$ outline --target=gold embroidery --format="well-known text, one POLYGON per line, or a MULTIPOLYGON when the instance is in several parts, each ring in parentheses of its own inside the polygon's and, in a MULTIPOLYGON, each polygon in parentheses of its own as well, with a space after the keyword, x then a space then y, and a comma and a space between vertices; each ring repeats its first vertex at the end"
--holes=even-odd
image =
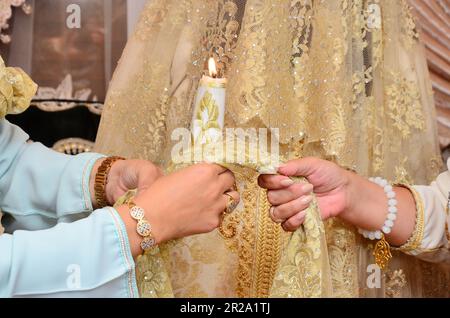
MULTIPOLYGON (((238 7, 233 1, 211 1, 207 8, 203 8, 205 14, 203 20, 205 31, 202 35, 200 41, 204 46, 198 46, 198 50, 193 51, 192 61, 194 67, 199 66, 203 69, 203 65, 209 58, 213 57, 217 63, 218 77, 225 77, 227 74, 227 68, 231 63, 236 45, 237 39, 237 33, 240 26, 236 18, 238 7)), ((196 23, 203 22, 195 17, 191 17, 196 23)))
POLYGON ((387 99, 388 97, 387 105, 389 109, 389 115, 393 122, 394 127, 396 127, 401 134, 403 138, 407 138, 410 135, 413 128, 420 130, 424 130, 425 128, 424 116, 422 112, 422 106, 420 100, 420 94, 416 83, 407 79, 396 73, 391 73, 393 84, 387 88, 387 99))
POLYGON ((366 85, 372 81, 373 79, 371 74, 372 72, 372 67, 368 67, 365 71, 356 72, 354 73, 352 78, 353 84, 353 99, 352 101, 354 110, 358 107, 358 103, 357 103, 362 94, 366 95, 365 94, 366 90, 366 85))
POLYGON ((258 186, 255 180, 255 175, 243 179, 245 186, 242 195, 242 197, 245 207, 241 217, 242 227, 239 236, 240 236, 237 253, 239 258, 238 262, 237 277, 237 286, 236 293, 238 297, 251 297, 253 258, 256 241, 255 231, 256 225, 255 215, 257 206, 257 200, 258 186))
POLYGON ((219 226, 219 231, 222 236, 226 239, 231 239, 235 237, 237 233, 237 229, 236 229, 238 222, 237 218, 233 215, 224 215, 222 221, 220 228, 219 226))
POLYGON ((337 219, 332 219, 326 222, 327 243, 330 262, 333 291, 333 297, 355 297, 359 296, 358 285, 358 280, 355 274, 358 271, 356 244, 356 236, 353 230, 337 219))
MULTIPOLYGON (((272 297, 329 297, 332 295, 330 270, 329 266, 330 262, 327 253, 322 253, 326 244, 324 233, 324 227, 317 207, 317 203, 314 200, 307 212, 303 226, 288 237, 287 245, 285 244, 274 280, 270 295, 272 297)), ((304 179, 298 178, 297 182, 305 182, 304 179)))
POLYGON ((444 266, 436 266, 436 264, 429 263, 423 261, 418 264, 418 269, 420 269, 415 271, 422 273, 422 279, 423 297, 439 297, 446 298, 450 297, 450 291, 448 287, 449 285, 450 273, 449 275, 448 267, 444 266))
POLYGON ((401 293, 403 288, 405 287, 407 283, 405 274, 403 270, 399 269, 400 270, 388 270, 385 275, 386 275, 386 282, 385 286, 386 292, 386 296, 392 298, 397 297, 401 297, 401 293))
POLYGON ((413 15, 411 11, 412 10, 411 6, 407 2, 407 0, 400 0, 402 8, 401 13, 402 11, 402 28, 401 37, 403 44, 407 49, 411 49, 419 40, 419 34, 416 27, 413 15))
POLYGON ((148 298, 170 298, 174 297, 170 282, 170 279, 166 270, 165 263, 161 257, 159 248, 150 250, 145 256, 139 256, 136 262, 137 266, 136 271, 137 276, 136 279, 140 283, 138 287, 140 291, 140 294, 148 298))
POLYGON ((31 100, 37 90, 37 86, 25 72, 21 68, 6 67, 1 55, 0 58, 0 120, 4 119, 6 115, 13 114, 18 114, 24 112, 30 105, 31 100))
POLYGON ((255 276, 254 280, 255 284, 255 294, 251 296, 262 297, 268 297, 270 293, 270 289, 278 266, 280 255, 282 236, 281 238, 282 230, 280 226, 272 221, 269 215, 270 204, 267 199, 267 191, 260 189, 259 194, 258 236, 256 249, 255 268, 255 276))
POLYGON ((333 101, 333 110, 329 112, 324 114, 325 121, 330 123, 331 125, 328 130, 328 135, 326 139, 322 144, 326 150, 329 155, 336 156, 342 153, 346 140, 346 121, 345 114, 342 103, 343 103, 341 98, 336 97, 333 101))
POLYGON ((411 184, 413 183, 411 178, 406 168, 408 160, 408 157, 404 157, 395 168, 395 183, 406 184, 411 184))
POLYGON ((439 155, 435 155, 430 157, 427 167, 427 171, 429 171, 429 179, 432 180, 440 173, 443 166, 443 164, 442 157, 439 155))

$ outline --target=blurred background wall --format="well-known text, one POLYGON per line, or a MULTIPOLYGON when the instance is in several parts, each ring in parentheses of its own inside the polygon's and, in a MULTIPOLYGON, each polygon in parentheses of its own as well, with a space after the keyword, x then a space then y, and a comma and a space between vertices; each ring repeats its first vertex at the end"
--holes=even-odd
POLYGON ((425 45, 429 68, 433 86, 438 117, 440 141, 442 148, 447 148, 450 144, 450 1, 446 0, 410 0, 411 5, 414 9, 417 23, 421 33, 421 38, 425 45))
POLYGON ((96 134, 102 108, 109 82, 128 38, 132 33, 146 0, 0 0, 0 20, 1 34, 0 53, 8 65, 22 67, 39 85, 39 90, 33 101, 33 106, 25 113, 19 116, 10 116, 9 120, 23 127, 30 135, 33 140, 40 141, 50 147, 54 146, 57 150, 73 153, 90 150, 96 134), (68 28, 67 20, 73 12, 73 5, 79 6, 81 28, 68 28))

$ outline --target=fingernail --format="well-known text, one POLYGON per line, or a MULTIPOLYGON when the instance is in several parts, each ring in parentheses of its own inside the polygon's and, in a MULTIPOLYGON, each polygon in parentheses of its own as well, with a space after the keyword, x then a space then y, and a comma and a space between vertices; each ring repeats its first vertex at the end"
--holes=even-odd
POLYGON ((289 179, 282 179, 284 180, 280 181, 280 183, 282 186, 286 186, 287 187, 293 185, 295 182, 293 180, 289 179))
POLYGON ((302 190, 304 193, 308 193, 312 192, 314 187, 313 186, 312 184, 306 184, 302 186, 302 190))
POLYGON ((269 211, 270 216, 272 220, 276 223, 280 224, 284 222, 284 220, 278 219, 276 218, 274 214, 275 210, 275 207, 272 206, 269 211))
POLYGON ((274 213, 275 209, 275 208, 276 207, 272 206, 269 211, 269 213, 272 219, 275 219, 274 213))
POLYGON ((301 198, 300 202, 303 204, 308 204, 312 201, 313 197, 309 195, 307 196, 306 196, 302 198, 301 198))

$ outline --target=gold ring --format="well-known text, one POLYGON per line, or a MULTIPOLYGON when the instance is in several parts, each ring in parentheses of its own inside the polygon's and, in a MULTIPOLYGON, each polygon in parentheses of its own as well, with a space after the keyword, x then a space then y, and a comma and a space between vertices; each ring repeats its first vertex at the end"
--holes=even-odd
POLYGON ((233 196, 228 192, 226 192, 225 195, 227 195, 229 197, 226 209, 224 213, 226 214, 230 214, 234 212, 234 211, 237 207, 239 203, 236 201, 235 200, 233 196))

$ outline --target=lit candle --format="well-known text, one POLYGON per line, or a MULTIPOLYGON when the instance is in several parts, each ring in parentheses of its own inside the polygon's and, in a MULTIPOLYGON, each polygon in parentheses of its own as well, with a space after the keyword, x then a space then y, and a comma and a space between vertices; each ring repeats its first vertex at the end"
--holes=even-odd
POLYGON ((196 97, 192 125, 192 131, 194 142, 198 145, 214 142, 216 142, 221 139, 224 126, 225 108, 226 86, 227 81, 226 78, 218 78, 218 74, 214 58, 210 58, 208 62, 209 76, 204 75, 200 81, 196 97))

